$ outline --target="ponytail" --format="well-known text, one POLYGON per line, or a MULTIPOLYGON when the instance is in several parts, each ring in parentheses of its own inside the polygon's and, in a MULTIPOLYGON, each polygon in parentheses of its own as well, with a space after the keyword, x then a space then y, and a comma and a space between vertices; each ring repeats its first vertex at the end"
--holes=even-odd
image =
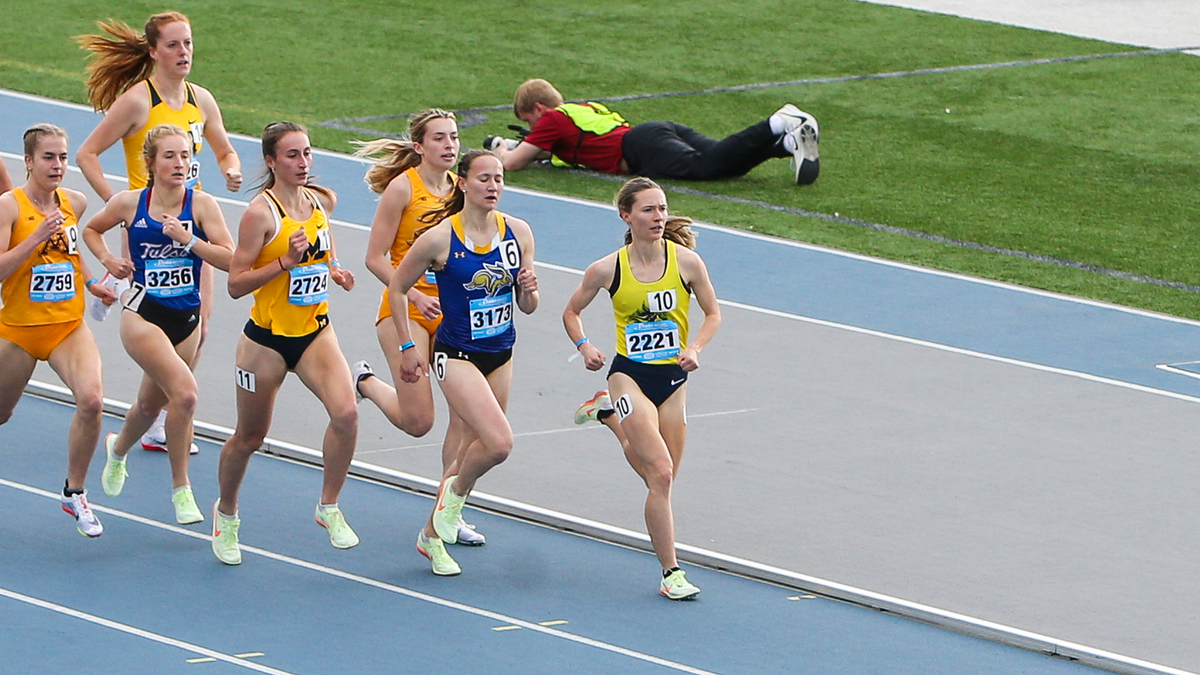
MULTIPOLYGON (((431 224, 436 224, 449 217, 462 211, 465 205, 465 194, 458 185, 458 181, 455 181, 450 195, 441 209, 424 214, 417 219, 421 222, 431 224)), ((499 158, 496 154, 488 150, 474 149, 463 155, 459 162, 456 172, 458 178, 465 179, 473 162, 481 157, 488 156, 499 158)))
POLYGON ((364 179, 372 191, 378 194, 382 194, 391 181, 409 169, 421 165, 422 157, 414 148, 414 144, 423 143, 428 123, 435 119, 456 119, 453 112, 434 108, 415 113, 410 120, 408 133, 400 139, 379 139, 367 142, 353 141, 359 148, 354 154, 358 157, 373 157, 382 155, 368 171, 364 179))
POLYGON ((86 67, 89 74, 86 84, 88 98, 94 109, 99 112, 107 111, 121 94, 134 84, 149 77, 155 68, 149 50, 156 46, 163 26, 176 22, 190 23, 185 15, 177 12, 167 12, 154 15, 147 21, 144 34, 139 35, 127 24, 111 19, 107 22, 96 22, 101 30, 109 35, 82 35, 75 38, 82 48, 92 53, 94 60, 86 67))

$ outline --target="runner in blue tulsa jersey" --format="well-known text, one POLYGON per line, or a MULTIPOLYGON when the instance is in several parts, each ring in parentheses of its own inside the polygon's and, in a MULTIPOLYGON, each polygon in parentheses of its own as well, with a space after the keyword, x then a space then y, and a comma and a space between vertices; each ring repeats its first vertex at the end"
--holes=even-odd
POLYGON ((682 458, 686 436, 686 399, 688 374, 699 367, 699 353, 717 333, 721 322, 720 308, 704 262, 694 250, 694 237, 687 218, 670 217, 664 191, 648 178, 636 178, 624 184, 615 199, 620 217, 629 225, 625 246, 590 265, 563 313, 564 327, 592 372, 601 369, 606 356, 586 338, 581 315, 602 288, 609 290, 616 327, 616 351, 608 375, 612 404, 620 426, 611 426, 612 419, 605 420, 621 442, 628 461, 649 488, 644 510, 648 533, 663 570, 659 592, 671 600, 690 600, 700 593, 677 565, 671 492, 682 458), (689 297, 694 296, 705 316, 700 328, 689 338, 689 297))
POLYGON ((389 299, 402 353, 401 378, 410 384, 431 373, 438 380, 450 407, 466 424, 463 453, 457 475, 444 476, 431 517, 417 537, 417 550, 430 559, 435 575, 457 575, 462 570, 445 550, 444 543, 456 543, 461 509, 479 477, 508 458, 513 446, 513 433, 505 415, 512 377, 512 347, 517 336, 513 324, 514 306, 529 315, 540 303, 534 265, 534 238, 528 223, 495 210, 503 190, 503 164, 491 151, 469 151, 459 162, 454 193, 445 207, 428 215, 426 221, 437 224, 419 235, 393 275, 389 288, 389 299), (407 292, 428 268, 436 272, 443 317, 432 350, 432 366, 410 338, 407 292))
POLYGON ((113 498, 121 493, 127 476, 126 457, 131 446, 142 436, 165 406, 167 413, 166 434, 174 488, 172 499, 179 524, 200 523, 204 518, 195 501, 188 474, 189 449, 192 443, 192 421, 197 401, 197 384, 192 373, 200 340, 200 269, 203 261, 228 272, 234 244, 216 200, 211 195, 185 187, 192 146, 187 132, 173 125, 160 125, 148 131, 143 152, 150 176, 147 188, 117 193, 89 223, 83 234, 88 247, 114 276, 131 280, 131 287, 122 300, 121 339, 128 353, 145 373, 136 399, 119 434, 110 434, 105 438, 106 464, 101 477, 105 493, 113 498), (102 235, 121 223, 126 223, 132 260, 118 258, 110 252, 102 235))

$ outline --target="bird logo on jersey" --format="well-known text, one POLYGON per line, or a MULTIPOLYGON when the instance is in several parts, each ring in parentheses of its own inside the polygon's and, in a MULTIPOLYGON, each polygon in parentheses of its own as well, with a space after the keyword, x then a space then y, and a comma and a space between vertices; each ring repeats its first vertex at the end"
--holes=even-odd
POLYGON ((470 283, 462 284, 467 291, 482 289, 486 291, 489 297, 494 297, 503 289, 513 284, 513 278, 509 270, 505 268, 502 262, 498 261, 494 263, 484 263, 481 269, 474 274, 470 283))
POLYGON ((649 307, 648 303, 644 303, 629 319, 629 323, 646 323, 669 320, 671 316, 667 312, 652 312, 649 307))

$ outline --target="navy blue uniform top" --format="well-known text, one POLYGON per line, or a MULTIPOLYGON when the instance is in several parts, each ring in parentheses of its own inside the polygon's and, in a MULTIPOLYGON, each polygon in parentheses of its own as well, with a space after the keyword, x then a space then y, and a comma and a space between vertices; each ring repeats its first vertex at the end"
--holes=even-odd
MULTIPOLYGON (((185 244, 179 244, 163 233, 161 222, 150 217, 148 210, 152 187, 142 189, 134 220, 127 228, 131 258, 134 264, 133 282, 145 287, 145 295, 164 306, 175 309, 190 309, 200 305, 199 279, 202 260, 192 252, 184 250, 185 244)), ((192 188, 185 188, 185 195, 181 212, 178 217, 184 227, 202 240, 207 241, 203 231, 195 225, 192 209, 194 196, 192 188)))
POLYGON ((516 333, 513 321, 515 294, 515 278, 520 266, 520 247, 503 215, 496 211, 498 227, 497 236, 485 246, 470 246, 466 245, 460 215, 451 216, 452 230, 450 252, 444 267, 436 272, 443 318, 437 332, 437 341, 464 351, 487 352, 500 352, 510 348, 515 343, 516 333))

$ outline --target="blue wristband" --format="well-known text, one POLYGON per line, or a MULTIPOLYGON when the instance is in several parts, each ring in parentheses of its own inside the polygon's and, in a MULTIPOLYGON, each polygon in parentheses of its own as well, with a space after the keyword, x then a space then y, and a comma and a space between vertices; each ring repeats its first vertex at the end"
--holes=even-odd
POLYGON ((576 342, 575 345, 577 349, 583 344, 590 341, 589 340, 586 336, 576 342))
POLYGON ((340 262, 336 259, 334 259, 329 263, 331 267, 341 267, 340 262))
POLYGON ((184 251, 190 253, 192 249, 196 244, 199 240, 197 235, 193 234, 191 239, 183 248, 184 251))
POLYGON ((399 351, 402 353, 411 348, 415 347, 415 343, 411 340, 399 346, 399 351))
POLYGON ((94 278, 90 278, 85 284, 85 288, 89 287, 93 284, 98 283, 98 279, 94 278))

